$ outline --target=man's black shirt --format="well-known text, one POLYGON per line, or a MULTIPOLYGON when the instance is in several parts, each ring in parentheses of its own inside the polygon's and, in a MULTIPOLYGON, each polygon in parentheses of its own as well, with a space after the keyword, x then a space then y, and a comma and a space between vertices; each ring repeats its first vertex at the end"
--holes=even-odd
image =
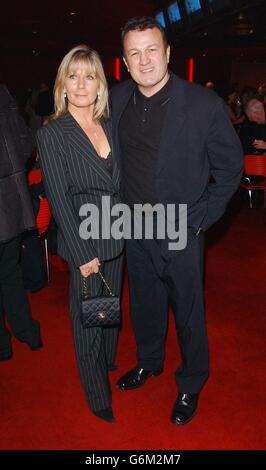
POLYGON ((158 202, 155 180, 159 146, 161 134, 168 103, 170 99, 170 87, 171 77, 161 90, 152 96, 148 98, 141 93, 137 87, 132 95, 126 108, 121 118, 119 127, 122 161, 123 191, 124 201, 131 206, 138 203, 141 204, 149 203, 153 205, 158 202))

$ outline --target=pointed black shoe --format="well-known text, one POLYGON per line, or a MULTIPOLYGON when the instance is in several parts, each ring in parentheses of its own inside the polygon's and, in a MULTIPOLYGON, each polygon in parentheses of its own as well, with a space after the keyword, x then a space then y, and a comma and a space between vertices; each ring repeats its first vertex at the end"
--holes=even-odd
POLYGON ((171 423, 178 425, 184 425, 192 420, 196 413, 199 394, 185 394, 179 393, 176 401, 174 405, 171 417, 171 423))
POLYGON ((110 407, 102 410, 94 411, 95 416, 105 421, 110 423, 114 423, 115 422, 115 418, 113 414, 112 408, 110 407))
POLYGON ((19 339, 21 338, 17 337, 18 340, 23 343, 27 344, 31 351, 36 351, 42 348, 43 346, 42 339, 40 337, 33 341, 29 341, 24 339, 19 339))
POLYGON ((42 348, 43 346, 42 340, 40 338, 37 342, 33 343, 27 343, 31 351, 36 351, 42 348))
POLYGON ((119 379, 117 383, 117 387, 122 390, 130 390, 138 388, 144 385, 147 380, 148 379, 152 376, 158 376, 163 372, 162 368, 154 371, 148 370, 144 370, 144 369, 137 366, 136 367, 128 372, 119 379))
POLYGON ((0 361, 7 361, 12 359, 13 355, 12 350, 5 350, 0 352, 0 361))

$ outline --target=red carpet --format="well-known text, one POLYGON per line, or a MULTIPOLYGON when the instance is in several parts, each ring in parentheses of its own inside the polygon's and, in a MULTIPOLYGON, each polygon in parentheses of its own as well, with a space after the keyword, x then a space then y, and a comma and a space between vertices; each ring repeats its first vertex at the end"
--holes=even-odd
POLYGON ((80 383, 75 361, 68 313, 67 274, 60 265, 52 267, 52 286, 30 297, 33 315, 41 321, 44 349, 33 353, 24 345, 13 339, 14 358, 10 361, 0 364, 0 412, 1 416, 0 449, 179 449, 265 449, 266 439, 265 423, 266 419, 265 334, 266 328, 265 305, 265 283, 266 259, 264 214, 263 209, 251 210, 246 208, 235 215, 229 228, 225 230, 226 219, 208 235, 209 243, 206 273, 206 293, 207 315, 211 357, 211 376, 200 398, 198 415, 186 427, 178 428, 168 421, 177 392, 173 374, 178 361, 178 351, 173 320, 171 316, 167 345, 167 354, 164 373, 159 377, 150 379, 144 388, 134 391, 122 392, 115 388, 116 379, 135 363, 135 347, 129 319, 127 286, 124 287, 123 304, 124 323, 120 337, 117 361, 120 370, 111 375, 113 390, 113 406, 117 421, 115 425, 106 424, 93 416, 88 409, 80 383))

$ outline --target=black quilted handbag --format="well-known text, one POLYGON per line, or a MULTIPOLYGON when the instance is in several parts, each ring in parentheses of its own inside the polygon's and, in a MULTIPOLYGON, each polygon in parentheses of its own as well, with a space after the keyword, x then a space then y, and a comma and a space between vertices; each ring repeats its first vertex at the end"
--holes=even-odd
POLYGON ((88 291, 88 286, 87 279, 83 277, 83 287, 81 307, 81 311, 80 315, 83 328, 98 327, 109 327, 118 326, 120 322, 120 297, 113 294, 110 288, 107 284, 100 271, 99 274, 109 293, 109 295, 105 296, 90 297, 88 291))

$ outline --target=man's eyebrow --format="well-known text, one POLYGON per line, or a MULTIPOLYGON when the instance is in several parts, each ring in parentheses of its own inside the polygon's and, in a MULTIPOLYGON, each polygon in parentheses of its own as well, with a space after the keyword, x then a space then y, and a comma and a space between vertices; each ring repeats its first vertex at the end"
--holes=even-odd
MULTIPOLYGON (((144 48, 156 47, 154 46, 158 47, 158 44, 156 43, 148 45, 144 48)), ((135 51, 139 49, 135 47, 136 48, 132 48, 127 51, 129 52, 134 50, 135 51)))

